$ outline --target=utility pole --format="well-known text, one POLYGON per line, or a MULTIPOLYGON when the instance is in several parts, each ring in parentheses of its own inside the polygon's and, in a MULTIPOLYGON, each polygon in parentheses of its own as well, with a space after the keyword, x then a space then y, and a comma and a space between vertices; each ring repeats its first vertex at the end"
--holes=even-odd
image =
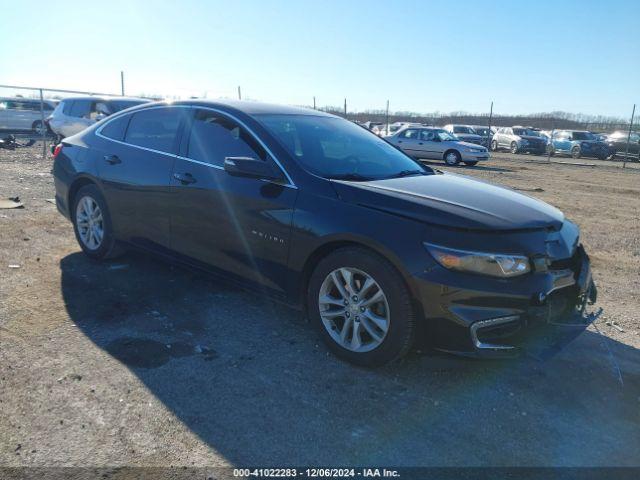
POLYGON ((121 71, 121 95, 123 96, 125 95, 124 78, 124 73, 125 72, 121 71))
POLYGON ((389 100, 387 100, 386 105, 386 134, 389 135, 389 100))
POLYGON ((316 98, 317 97, 313 96, 313 108, 315 111, 316 107, 316 98))
POLYGON ((491 147, 491 143, 492 139, 491 130, 492 117, 493 107, 493 101, 491 101, 490 112, 488 124, 488 135, 487 140, 488 144, 487 147, 490 151, 491 147))
POLYGON ((633 107, 631 119, 629 127, 628 136, 626 146, 625 156, 623 160, 623 168, 626 168, 626 163, 628 156, 630 140, 631 135, 633 126, 636 105, 634 103, 633 107))
POLYGON ((238 86, 238 99, 241 100, 242 100, 241 93, 241 88, 242 87, 238 86))
POLYGON ((344 102, 344 115, 346 119, 347 116, 347 100, 345 97, 344 102))

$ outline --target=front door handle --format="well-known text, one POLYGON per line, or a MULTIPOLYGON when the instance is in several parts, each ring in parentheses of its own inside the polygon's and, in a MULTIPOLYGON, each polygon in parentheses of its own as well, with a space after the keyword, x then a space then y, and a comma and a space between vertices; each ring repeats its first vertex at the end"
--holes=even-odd
POLYGON ((196 179, 189 173, 179 174, 181 173, 174 173, 174 178, 182 183, 183 185, 192 184, 196 182, 196 179))
POLYGON ((117 164, 122 163, 122 162, 117 155, 108 154, 110 155, 104 155, 104 159, 108 164, 113 165, 117 164))

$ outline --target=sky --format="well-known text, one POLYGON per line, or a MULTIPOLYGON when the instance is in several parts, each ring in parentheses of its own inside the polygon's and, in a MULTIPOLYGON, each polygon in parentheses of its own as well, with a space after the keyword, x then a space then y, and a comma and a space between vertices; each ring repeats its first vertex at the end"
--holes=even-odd
POLYGON ((69 1, 0 0, 5 16, 0 29, 0 84, 33 86, 110 93, 120 91, 120 71, 124 71, 126 94, 137 95, 237 97, 237 86, 241 86, 243 99, 310 106, 315 95, 318 106, 342 106, 346 97, 349 111, 384 109, 388 99, 391 111, 486 113, 492 100, 495 113, 523 114, 557 110, 628 118, 634 103, 640 103, 640 0, 472 1, 296 0, 69 1))

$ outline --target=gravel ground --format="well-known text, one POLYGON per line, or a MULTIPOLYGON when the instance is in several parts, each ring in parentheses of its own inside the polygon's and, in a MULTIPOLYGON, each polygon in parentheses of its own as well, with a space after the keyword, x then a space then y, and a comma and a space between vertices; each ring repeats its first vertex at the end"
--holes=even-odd
POLYGON ((605 311, 596 324, 551 359, 501 362, 475 361, 414 350, 404 362, 375 371, 356 368, 331 357, 300 313, 141 254, 130 254, 112 263, 94 263, 81 254, 70 225, 47 200, 54 197, 50 158, 41 161, 38 147, 12 152, 0 150, 0 198, 19 196, 26 207, 0 212, 0 466, 200 466, 259 465, 530 466, 640 466, 640 292, 640 171, 637 164, 623 170, 617 163, 586 160, 546 164, 544 157, 500 155, 477 167, 452 170, 511 186, 556 205, 581 226, 600 292, 598 305, 605 311))

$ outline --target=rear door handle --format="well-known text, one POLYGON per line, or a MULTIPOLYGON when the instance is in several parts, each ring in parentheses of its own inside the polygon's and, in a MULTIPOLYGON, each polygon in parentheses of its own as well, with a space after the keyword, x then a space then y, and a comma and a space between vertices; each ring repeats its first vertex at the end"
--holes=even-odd
POLYGON ((113 155, 109 154, 104 156, 104 159, 108 164, 113 165, 117 164, 122 163, 122 162, 117 155, 113 155))
POLYGON ((196 179, 189 173, 179 174, 181 173, 174 173, 174 178, 179 181, 184 185, 188 184, 192 184, 196 182, 196 179))

